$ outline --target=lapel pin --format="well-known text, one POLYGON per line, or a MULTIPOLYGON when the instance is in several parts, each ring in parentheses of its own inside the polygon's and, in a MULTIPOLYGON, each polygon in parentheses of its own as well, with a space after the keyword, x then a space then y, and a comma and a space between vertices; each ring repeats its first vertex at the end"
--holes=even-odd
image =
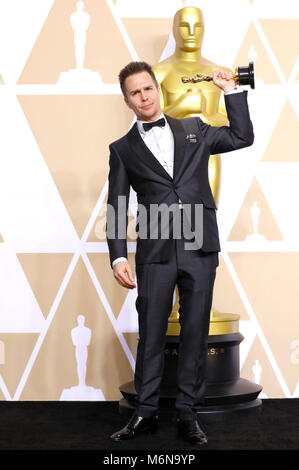
POLYGON ((187 140, 191 143, 197 143, 198 141, 197 142, 197 138, 196 134, 189 134, 186 136, 186 140, 187 140))

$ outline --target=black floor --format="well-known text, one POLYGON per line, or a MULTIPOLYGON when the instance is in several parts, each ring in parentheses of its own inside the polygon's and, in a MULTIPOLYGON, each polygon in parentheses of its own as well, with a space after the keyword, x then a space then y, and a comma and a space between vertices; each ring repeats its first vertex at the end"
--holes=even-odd
MULTIPOLYGON (((119 414, 118 402, 0 402, 0 450, 2 455, 4 450, 32 450, 97 451, 99 456, 113 456, 118 455, 119 451, 129 452, 133 455, 135 451, 142 450, 146 453, 170 451, 174 453, 193 453, 198 451, 197 447, 185 441, 182 437, 178 436, 174 411, 161 410, 159 427, 156 434, 140 436, 130 441, 115 443, 109 439, 110 434, 122 428, 127 423, 127 418, 119 414)), ((209 444, 203 452, 210 451, 234 451, 235 457, 239 451, 272 450, 288 451, 293 450, 299 450, 299 399, 269 399, 263 401, 260 412, 252 416, 239 416, 217 422, 205 423, 205 427, 209 440, 209 444)))

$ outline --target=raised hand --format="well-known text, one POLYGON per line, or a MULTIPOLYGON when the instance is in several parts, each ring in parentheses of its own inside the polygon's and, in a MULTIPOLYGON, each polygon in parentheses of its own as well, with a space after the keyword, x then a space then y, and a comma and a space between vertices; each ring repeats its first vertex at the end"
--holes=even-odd
POLYGON ((236 81, 234 77, 232 72, 224 71, 217 71, 213 73, 213 83, 225 92, 235 88, 236 84, 236 81))

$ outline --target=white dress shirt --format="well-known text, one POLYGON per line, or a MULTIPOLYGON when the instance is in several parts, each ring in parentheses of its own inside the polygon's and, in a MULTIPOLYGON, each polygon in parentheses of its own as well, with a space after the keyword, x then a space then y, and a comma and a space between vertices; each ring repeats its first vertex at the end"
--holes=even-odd
POLYGON ((144 130, 143 125, 144 121, 137 120, 137 125, 140 135, 147 146, 150 150, 167 172, 173 179, 174 152, 174 139, 172 131, 163 113, 156 119, 158 120, 164 117, 165 121, 165 126, 162 127, 158 126, 153 127, 147 131, 144 130))
MULTIPOLYGON (((137 126, 141 137, 147 146, 160 163, 173 179, 174 155, 174 139, 172 131, 166 119, 165 120, 165 127, 155 126, 147 131, 144 130, 143 125, 144 121, 137 120, 137 126)), ((235 88, 223 93, 226 95, 241 92, 244 90, 236 86, 235 88)), ((118 261, 127 261, 127 258, 123 257, 119 257, 112 262, 112 268, 118 261)), ((161 113, 157 120, 163 118, 165 114, 161 113)), ((179 198, 179 208, 182 208, 182 202, 179 198)))

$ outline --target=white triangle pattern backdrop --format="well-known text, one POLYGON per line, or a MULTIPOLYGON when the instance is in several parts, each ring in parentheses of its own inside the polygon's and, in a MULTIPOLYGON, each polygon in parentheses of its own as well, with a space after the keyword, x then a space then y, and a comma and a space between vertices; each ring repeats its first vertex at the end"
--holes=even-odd
MULTIPOLYGON (((77 18, 69 16, 77 10, 76 0, 0 0, 0 303, 0 400, 116 400, 120 398, 118 385, 132 379, 135 365, 137 332, 136 291, 126 291, 115 283, 109 263, 107 243, 97 235, 104 219, 101 214, 107 199, 108 143, 126 133, 134 118, 125 108, 117 81, 117 71, 130 60, 161 61, 174 51, 174 41, 171 31, 172 20, 177 9, 190 4, 202 8, 205 25, 203 55, 215 63, 233 68, 254 59, 256 71, 256 90, 249 90, 249 105, 255 132, 254 146, 222 157, 221 189, 218 213, 222 250, 215 289, 214 304, 216 309, 241 314, 240 329, 245 338, 241 345, 241 376, 263 384, 263 397, 299 397, 299 300, 298 295, 299 249, 298 186, 299 174, 299 51, 298 45, 299 5, 291 0, 226 0, 195 0, 191 2, 180 0, 84 0, 86 27, 84 69, 78 75, 74 63, 83 59, 74 41, 84 41, 71 30, 77 18)), ((132 236, 128 241, 130 261, 134 269, 135 242, 132 236)), ((132 222, 136 209, 136 195, 131 192, 130 205, 132 222)))

